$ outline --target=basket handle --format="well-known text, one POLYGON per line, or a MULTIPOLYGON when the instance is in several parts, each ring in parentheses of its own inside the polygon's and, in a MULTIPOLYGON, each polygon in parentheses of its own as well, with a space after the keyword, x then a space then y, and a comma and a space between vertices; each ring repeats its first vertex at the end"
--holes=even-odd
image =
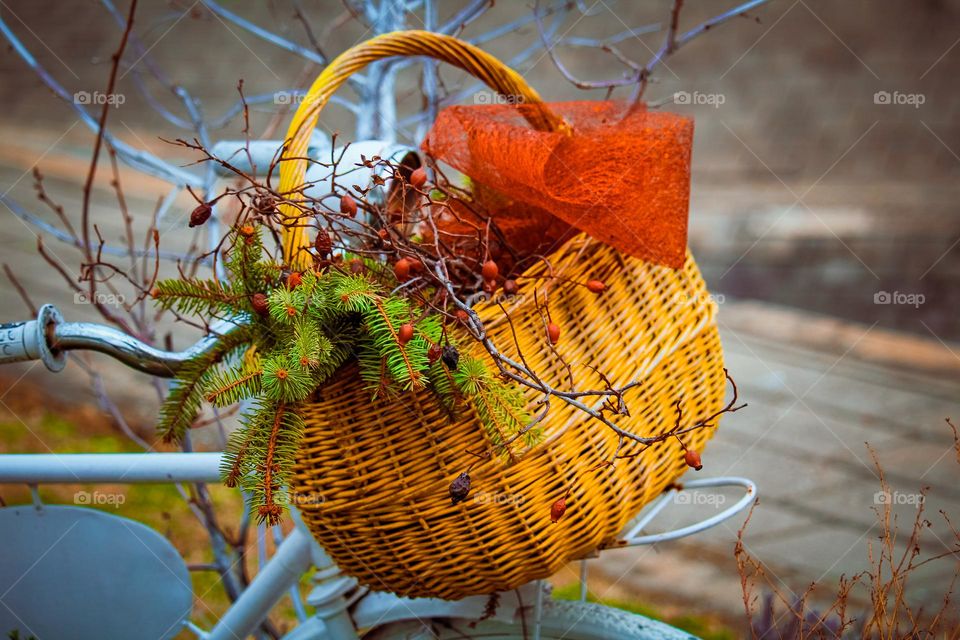
MULTIPOLYGON (((348 49, 328 64, 314 82, 295 113, 288 129, 279 172, 279 190, 288 200, 297 201, 303 199, 300 192, 307 166, 306 154, 310 138, 321 111, 332 95, 351 75, 375 60, 396 56, 425 56, 446 62, 467 72, 501 94, 517 98, 518 103, 534 105, 532 109, 524 110, 524 115, 535 129, 545 131, 569 131, 568 125, 545 106, 539 95, 519 74, 491 55, 472 45, 453 37, 421 30, 408 30, 382 34, 348 49)), ((310 246, 307 227, 294 221, 302 215, 297 207, 287 202, 280 205, 279 210, 283 219, 283 259, 295 269, 302 270, 310 266, 310 254, 303 249, 310 246)))

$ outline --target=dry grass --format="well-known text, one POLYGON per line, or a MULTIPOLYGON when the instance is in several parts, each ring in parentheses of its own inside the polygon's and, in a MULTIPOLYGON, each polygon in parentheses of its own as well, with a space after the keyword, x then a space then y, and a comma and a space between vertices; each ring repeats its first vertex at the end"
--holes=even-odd
MULTIPOLYGON (((841 576, 835 585, 813 583, 797 596, 765 570, 763 563, 746 552, 742 537, 749 523, 749 516, 739 533, 735 553, 740 574, 744 605, 752 637, 760 640, 855 639, 869 640, 911 638, 960 640, 960 609, 953 592, 960 575, 960 533, 943 510, 933 517, 942 519, 952 534, 945 552, 929 554, 922 549, 921 535, 933 525, 925 510, 926 487, 918 491, 918 507, 909 531, 901 530, 890 500, 883 502, 874 508, 880 529, 879 542, 870 543, 867 568, 851 576, 841 576), (927 598, 927 604, 919 604, 911 597, 910 584, 918 569, 933 564, 953 573, 952 580, 937 601, 927 598)), ((873 449, 868 447, 878 474, 881 492, 892 495, 880 461, 873 449)), ((953 433, 957 462, 960 466, 960 434, 951 421, 946 420, 953 433)))

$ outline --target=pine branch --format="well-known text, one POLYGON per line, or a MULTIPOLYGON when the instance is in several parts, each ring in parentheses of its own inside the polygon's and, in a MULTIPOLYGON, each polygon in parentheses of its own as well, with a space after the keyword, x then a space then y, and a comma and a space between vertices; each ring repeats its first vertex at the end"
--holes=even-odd
POLYGON ((244 363, 238 368, 217 371, 204 386, 204 399, 218 407, 225 407, 257 394, 260 390, 263 371, 262 367, 251 368, 244 363))
POLYGON ((237 233, 234 242, 227 255, 225 265, 232 277, 231 281, 239 285, 248 294, 265 291, 272 268, 272 264, 261 262, 263 251, 260 225, 249 225, 249 234, 237 233))
MULTIPOLYGON (((458 371, 452 375, 458 387, 470 400, 493 445, 501 449, 502 453, 512 461, 516 460, 518 444, 514 439, 516 435, 522 432, 532 419, 525 408, 524 398, 519 391, 496 380, 482 361, 476 358, 461 358, 458 371)), ((528 446, 539 438, 539 430, 531 430, 524 433, 524 444, 528 446)))
POLYGON ((261 522, 266 522, 271 526, 279 522, 282 511, 281 507, 275 503, 276 477, 279 473, 279 465, 276 465, 277 445, 285 411, 285 404, 282 402, 276 406, 274 419, 269 435, 267 449, 263 462, 263 479, 262 483, 263 503, 258 506, 258 512, 261 522))
POLYGON ((225 287, 219 280, 168 279, 156 283, 151 295, 164 310, 174 310, 183 315, 216 316, 239 313, 245 311, 248 305, 245 294, 225 287))
POLYGON ((456 406, 458 402, 462 397, 451 372, 439 359, 431 365, 428 373, 430 381, 431 389, 442 407, 444 408, 452 419, 455 415, 456 406))
POLYGON ((316 369, 320 364, 322 359, 328 357, 332 349, 332 343, 321 331, 314 322, 300 318, 294 325, 292 352, 294 356, 305 369, 316 369))
POLYGON ((511 446, 504 446, 509 437, 509 426, 501 421, 497 412, 491 404, 487 389, 480 389, 472 398, 473 404, 494 445, 502 448, 504 454, 514 463, 516 459, 511 446))
POLYGON ((171 385, 171 389, 161 408, 157 428, 160 437, 166 442, 179 441, 190 427, 200 411, 203 399, 203 389, 216 373, 216 365, 232 356, 251 341, 251 330, 247 328, 233 331, 222 336, 216 348, 185 365, 178 374, 180 378, 171 385))
POLYGON ((370 311, 374 304, 379 298, 375 285, 362 276, 342 274, 335 272, 330 275, 332 297, 340 306, 345 311, 364 314, 370 311))
POLYGON ((270 317, 278 324, 282 326, 287 326, 291 325, 295 318, 301 315, 301 309, 298 305, 293 292, 282 286, 276 288, 271 291, 268 297, 268 309, 270 317))
POLYGON ((246 464, 247 455, 253 435, 253 431, 248 423, 242 423, 231 433, 221 459, 220 472, 225 486, 233 488, 239 485, 246 464))
POLYGON ((303 368, 295 357, 288 353, 281 352, 272 355, 263 361, 262 389, 267 398, 272 401, 280 403, 293 403, 303 401, 314 389, 313 378, 309 371, 303 368))
POLYGON ((257 514, 260 521, 273 525, 279 522, 283 506, 288 503, 288 486, 303 433, 303 423, 297 412, 284 402, 276 403, 262 397, 255 400, 241 418, 243 425, 235 434, 231 441, 229 457, 225 459, 220 471, 225 482, 232 481, 244 489, 248 496, 248 503, 252 512, 257 514))
POLYGON ((372 391, 372 398, 375 399, 392 395, 391 380, 387 366, 387 358, 372 347, 362 347, 357 355, 361 378, 366 382, 366 388, 372 391))
POLYGON ((372 309, 363 316, 373 344, 379 353, 386 358, 387 369, 392 380, 403 390, 424 387, 427 381, 426 377, 422 372, 428 368, 429 362, 427 355, 428 344, 422 335, 416 335, 404 345, 400 344, 397 330, 409 317, 409 307, 404 299, 392 297, 383 301, 375 300, 372 309))

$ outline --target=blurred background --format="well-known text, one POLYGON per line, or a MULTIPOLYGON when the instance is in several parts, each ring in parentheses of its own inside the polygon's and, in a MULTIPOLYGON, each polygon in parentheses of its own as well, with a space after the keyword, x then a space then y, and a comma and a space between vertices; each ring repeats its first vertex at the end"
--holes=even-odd
MULTIPOLYGON (((956 78, 960 72, 960 0, 774 0, 757 6, 692 40, 658 67, 644 97, 655 107, 695 117, 689 243, 717 300, 728 365, 750 407, 727 418, 704 455, 704 475, 746 475, 759 482, 762 499, 744 535, 747 545, 787 591, 867 568, 867 548, 877 538, 878 472, 865 442, 874 448, 892 487, 895 509, 909 526, 923 486, 928 486, 926 512, 960 507, 960 455, 945 417, 960 417, 960 117, 956 78)), ((191 2, 150 0, 138 8, 135 26, 140 45, 130 47, 119 70, 116 108, 110 110, 109 129, 118 140, 188 169, 197 157, 163 140, 193 137, 191 118, 205 121, 211 141, 242 138, 245 125, 237 89, 250 96, 249 131, 252 138, 279 139, 291 114, 291 91, 306 87, 327 59, 377 31, 358 4, 313 0, 191 2), (170 87, 186 90, 194 112, 170 87)), ((80 254, 30 220, 59 225, 56 213, 39 201, 34 170, 42 172, 44 192, 76 223, 95 136, 70 103, 57 96, 28 63, 29 58, 97 117, 127 3, 7 0, 0 5, 5 34, 0 62, 0 193, 0 254, 32 301, 57 303, 69 320, 94 318, 93 310, 66 287, 55 269, 78 275, 80 254), (45 261, 36 250, 40 234, 54 259, 45 261)), ((556 66, 583 81, 613 80, 629 69, 617 56, 645 64, 661 46, 671 13, 672 0, 637 1, 548 2, 552 55, 545 51, 528 2, 498 2, 457 31, 517 68, 547 100, 605 99, 606 91, 578 89, 556 66)), ((148 434, 158 399, 148 381, 98 360, 96 377, 75 367, 57 378, 29 365, 0 372, 1 450, 98 450, 78 433, 116 436, 116 412, 89 390, 91 380, 107 388, 132 431, 148 434), (51 439, 52 412, 76 424, 51 439)), ((597 597, 642 603, 669 617, 692 612, 722 624, 736 624, 744 609, 732 550, 739 522, 682 542, 642 551, 612 552, 595 561, 591 586, 597 597)), ((947 562, 919 572, 909 596, 936 604, 957 570, 959 557, 949 525, 933 517, 922 543, 926 553, 947 553, 947 562)), ((424 130, 412 118, 423 111, 422 68, 412 64, 396 72, 397 140, 414 145, 424 130)), ((169 193, 169 184, 125 167, 119 173, 133 225, 142 229, 169 193)), ((93 192, 92 219, 111 243, 125 233, 105 156, 93 192)), ((192 238, 184 224, 193 199, 180 193, 162 223, 162 249, 181 250, 192 238)), ((679 20, 682 33, 737 5, 719 0, 686 0, 679 20)), ((443 0, 432 18, 416 10, 399 18, 404 29, 445 24, 475 2, 443 0)), ((356 136, 356 118, 346 107, 334 104, 322 114, 321 128, 349 140, 356 136)), ((1 322, 29 316, 13 283, 0 278, 1 322)), ((455 96, 473 84, 457 71, 440 69, 440 94, 455 96)), ((723 507, 705 498, 700 504, 677 505, 676 523, 723 507)), ((394 129, 388 112, 364 126, 375 136, 394 129)), ((345 101, 358 99, 350 88, 341 92, 345 101)), ((558 576, 560 589, 574 577, 558 576)), ((612 95, 628 98, 630 86, 612 95)))

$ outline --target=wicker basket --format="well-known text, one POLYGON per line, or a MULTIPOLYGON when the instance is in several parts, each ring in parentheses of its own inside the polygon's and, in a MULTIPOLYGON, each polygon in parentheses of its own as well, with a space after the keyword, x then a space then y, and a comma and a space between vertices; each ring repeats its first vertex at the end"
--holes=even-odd
MULTIPOLYGON (((393 400, 373 402, 354 366, 347 366, 301 410, 307 424, 292 489, 295 494, 322 498, 298 502, 304 521, 341 569, 369 587, 409 596, 428 596, 453 599, 511 589, 534 579, 548 577, 568 562, 612 542, 639 510, 686 470, 680 444, 673 438, 647 448, 638 456, 604 468, 619 444, 616 434, 565 403, 554 401, 544 425, 545 440, 515 463, 505 464, 496 456, 481 463, 470 452, 491 448, 483 428, 472 414, 452 422, 428 392, 408 392, 393 400), (470 466, 473 490, 467 501, 451 506, 449 482, 470 466), (567 514, 557 523, 550 522, 550 506, 569 491, 567 514)), ((522 286, 509 311, 512 329, 497 305, 476 308, 492 339, 506 355, 517 355, 513 331, 530 367, 550 384, 569 389, 569 380, 596 381, 598 376, 588 365, 596 364, 615 386, 642 380, 624 395, 631 415, 618 417, 617 426, 640 435, 660 434, 675 427, 677 400, 683 404, 682 426, 692 425, 721 409, 725 388, 722 352, 715 321, 716 308, 690 255, 682 269, 674 270, 625 256, 581 234, 550 255, 551 268, 572 281, 601 278, 610 288, 599 297, 572 283, 551 285, 550 316, 565 329, 557 348, 571 367, 569 371, 549 349, 530 285, 522 286)), ((288 157, 300 157, 321 108, 347 76, 374 59, 396 55, 428 55, 456 65, 485 80, 493 89, 539 103, 539 97, 513 72, 483 52, 455 39, 422 32, 399 32, 378 37, 346 52, 325 69, 298 110, 289 133, 288 157)), ((302 182, 305 161, 282 162, 280 191, 290 193, 302 182)), ((303 230, 291 226, 285 238, 285 256, 295 264, 309 240, 303 230)), ((685 436, 687 446, 700 451, 714 429, 699 429, 685 436)), ((530 121, 533 126, 555 129, 562 124, 545 108, 530 121)))

